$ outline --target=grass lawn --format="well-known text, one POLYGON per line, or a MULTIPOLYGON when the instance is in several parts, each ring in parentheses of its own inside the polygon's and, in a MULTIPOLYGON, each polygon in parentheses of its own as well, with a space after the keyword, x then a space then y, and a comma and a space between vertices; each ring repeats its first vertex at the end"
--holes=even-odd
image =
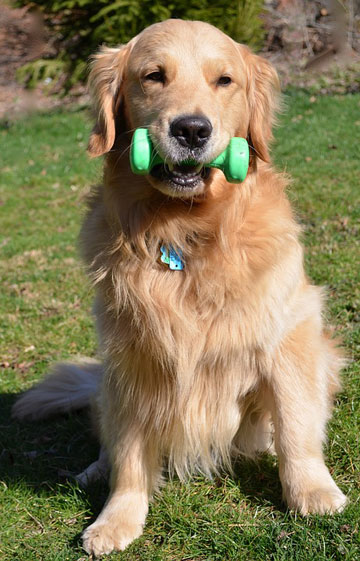
MULTIPOLYGON (((94 356, 96 347, 91 310, 92 292, 77 259, 76 241, 83 210, 83 198, 90 184, 100 176, 100 162, 89 161, 85 153, 89 125, 84 111, 34 115, 0 131, 1 294, 0 337, 1 350, 0 469, 0 560, 5 561, 78 561, 88 559, 80 545, 80 532, 96 517, 107 495, 106 485, 99 483, 84 491, 66 480, 66 472, 77 473, 97 457, 97 445, 91 434, 86 412, 24 426, 10 420, 10 409, 16 395, 42 376, 53 362, 78 355, 94 356)), ((312 516, 305 519, 286 510, 281 502, 281 492, 275 460, 267 457, 256 463, 240 463, 234 477, 225 476, 210 482, 200 477, 185 485, 170 481, 151 507, 144 535, 122 554, 114 554, 108 559, 154 561, 173 560, 211 561, 360 560, 359 441, 359 351, 359 194, 360 96, 310 98, 306 93, 290 93, 287 97, 287 110, 276 133, 274 152, 276 164, 295 178, 289 191, 304 229, 307 272, 313 280, 328 287, 328 316, 343 339, 352 361, 343 376, 343 391, 338 397, 330 429, 326 453, 330 470, 350 501, 344 513, 331 517, 312 516)))

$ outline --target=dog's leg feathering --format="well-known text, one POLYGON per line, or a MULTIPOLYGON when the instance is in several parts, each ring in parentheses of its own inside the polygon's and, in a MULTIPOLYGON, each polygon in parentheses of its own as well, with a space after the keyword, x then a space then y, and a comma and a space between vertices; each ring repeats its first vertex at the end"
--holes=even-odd
POLYGON ((274 409, 273 413, 275 429, 275 445, 279 460, 279 468, 284 498, 290 508, 298 511, 303 515, 333 513, 341 511, 346 503, 346 497, 337 486, 331 476, 324 462, 322 446, 325 439, 326 423, 329 419, 333 396, 336 385, 337 365, 341 366, 341 359, 331 347, 320 332, 317 337, 312 321, 308 320, 296 328, 281 345, 274 362, 270 385, 272 390, 274 409))

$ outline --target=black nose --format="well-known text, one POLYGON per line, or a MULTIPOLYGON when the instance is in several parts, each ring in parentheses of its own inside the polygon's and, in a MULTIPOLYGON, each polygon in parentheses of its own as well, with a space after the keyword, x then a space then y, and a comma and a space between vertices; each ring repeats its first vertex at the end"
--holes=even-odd
POLYGON ((187 115, 189 116, 180 117, 176 119, 171 123, 170 128, 171 133, 178 141, 182 146, 193 148, 203 147, 208 140, 212 131, 212 126, 209 120, 206 118, 194 115, 187 115))

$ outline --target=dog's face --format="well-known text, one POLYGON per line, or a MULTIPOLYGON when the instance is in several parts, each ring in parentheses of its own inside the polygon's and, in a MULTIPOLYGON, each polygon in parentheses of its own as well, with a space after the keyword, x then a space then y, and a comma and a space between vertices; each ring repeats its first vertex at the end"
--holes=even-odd
POLYGON ((89 143, 89 152, 93 155, 99 155, 111 150, 118 134, 141 127, 148 128, 154 145, 166 164, 154 167, 148 179, 152 186, 168 195, 184 197, 198 195, 204 191, 210 175, 209 168, 204 168, 204 164, 210 162, 224 150, 233 136, 246 137, 255 154, 264 160, 268 159, 267 145, 271 137, 271 123, 274 100, 273 87, 277 81, 276 73, 268 63, 215 28, 205 23, 169 20, 151 26, 123 47, 103 50, 96 58, 90 78, 90 83, 96 103, 98 115, 96 125, 89 143), (197 164, 189 166, 181 163, 189 159, 197 164))

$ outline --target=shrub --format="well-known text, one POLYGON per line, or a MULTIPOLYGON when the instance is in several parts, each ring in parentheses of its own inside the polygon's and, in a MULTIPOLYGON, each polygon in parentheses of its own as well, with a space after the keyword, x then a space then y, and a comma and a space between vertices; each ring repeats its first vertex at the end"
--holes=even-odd
MULTIPOLYGON (((33 0, 31 7, 40 10, 53 41, 56 63, 53 57, 48 57, 26 64, 18 73, 19 79, 31 86, 46 78, 57 81, 61 75, 66 75, 65 90, 86 76, 86 59, 103 43, 112 46, 126 42, 150 24, 170 18, 193 19, 206 21, 221 29, 239 42, 244 42, 256 49, 261 46, 264 33, 262 22, 259 16, 263 9, 264 0, 239 0, 235 1, 223 0, 181 0, 176 2, 160 0, 116 0, 110 3, 106 0, 33 0)), ((22 6, 30 4, 23 0, 18 0, 17 4, 22 6)))

